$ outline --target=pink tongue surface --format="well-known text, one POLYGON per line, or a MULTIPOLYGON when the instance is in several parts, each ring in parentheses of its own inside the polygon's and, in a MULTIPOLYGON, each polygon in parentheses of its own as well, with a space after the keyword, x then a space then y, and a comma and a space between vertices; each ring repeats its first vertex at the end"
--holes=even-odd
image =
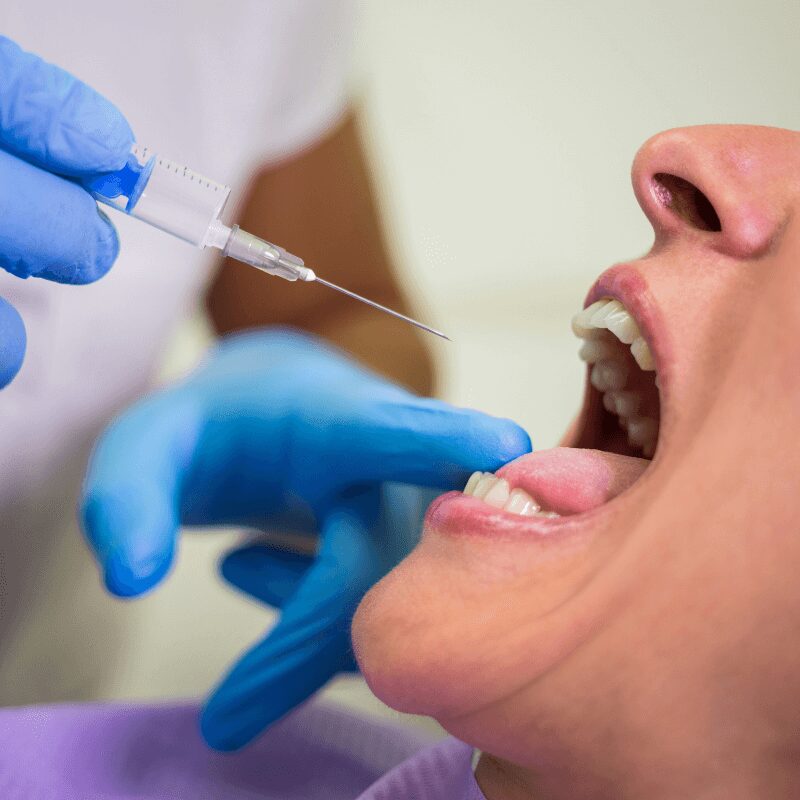
POLYGON ((521 488, 535 498, 545 510, 551 510, 563 514, 577 514, 596 508, 618 495, 633 484, 650 464, 649 460, 594 450, 571 448, 554 448, 525 455, 501 468, 496 474, 509 482, 511 488, 521 488))

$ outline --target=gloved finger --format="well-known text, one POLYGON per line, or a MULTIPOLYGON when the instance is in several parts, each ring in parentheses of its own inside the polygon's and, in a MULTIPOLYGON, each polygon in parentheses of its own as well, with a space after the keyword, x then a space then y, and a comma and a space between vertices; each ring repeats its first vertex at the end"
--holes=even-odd
POLYGON ((16 309, 4 299, 0 297, 0 388, 5 387, 14 379, 22 365, 26 348, 26 333, 23 321, 16 309))
POLYGON ((261 544, 244 547, 227 554, 221 563, 220 570, 225 580, 243 592, 257 600, 276 608, 282 608, 294 594, 303 578, 314 561, 314 556, 271 547, 261 544))
POLYGON ((88 193, 75 184, 0 150, 0 266, 18 277, 36 276, 63 283, 80 284, 94 281, 106 273, 117 257, 119 244, 115 228, 88 193))
POLYGON ((140 594, 155 586, 164 576, 172 563, 179 525, 182 482, 189 468, 201 425, 201 414, 190 396, 175 390, 154 397, 136 406, 113 424, 96 444, 84 483, 81 505, 81 515, 84 531, 102 570, 107 588, 118 596, 132 596, 140 594))
POLYGON ((387 403, 378 400, 355 407, 353 412, 344 407, 340 417, 332 421, 330 427, 330 452, 348 457, 338 464, 343 485, 372 481, 394 481, 443 489, 460 488, 472 472, 478 470, 493 471, 514 458, 530 451, 530 440, 526 432, 511 420, 497 418, 472 410, 454 407, 446 403, 428 398, 420 398, 404 392, 387 403))
POLYGON ((0 35, 0 147, 17 154, 51 171, 72 177, 78 177, 120 169, 124 165, 133 142, 133 135, 129 125, 119 110, 100 94, 65 71, 20 48, 12 41, 0 35))
POLYGON ((320 553, 293 595, 285 604, 279 621, 266 637, 242 657, 212 694, 201 716, 201 731, 209 745, 220 750, 235 750, 243 747, 267 727, 309 697, 340 671, 356 669, 350 639, 350 622, 356 606, 365 592, 381 575, 370 531, 377 512, 377 491, 372 491, 333 513, 323 523, 320 553))
MULTIPOLYGON (((213 358, 196 376, 197 383, 213 385, 239 374, 251 382, 252 364, 267 360, 270 365, 269 401, 261 412, 265 419, 280 419, 281 476, 287 488, 316 508, 350 485, 381 481, 396 481, 443 489, 461 487, 474 470, 492 470, 530 450, 530 437, 513 422, 415 395, 358 366, 341 352, 297 331, 275 330, 268 333, 261 331, 227 338, 218 345, 213 358)), ((252 436, 224 437, 216 450, 226 464, 257 463, 276 448, 275 426, 251 425, 252 436)))

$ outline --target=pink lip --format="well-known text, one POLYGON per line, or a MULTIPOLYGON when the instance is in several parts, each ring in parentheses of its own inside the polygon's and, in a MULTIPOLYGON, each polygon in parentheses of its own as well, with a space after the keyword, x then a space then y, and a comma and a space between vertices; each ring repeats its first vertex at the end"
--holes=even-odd
POLYGON ((666 331, 657 305, 651 295, 647 281, 635 264, 621 264, 606 270, 598 279, 588 292, 584 307, 604 297, 608 297, 619 300, 634 317, 642 334, 649 345, 655 359, 662 395, 669 380, 673 358, 672 346, 667 339, 666 331))
POLYGON ((449 492, 435 500, 428 509, 425 519, 425 530, 451 536, 483 536, 494 539, 503 538, 518 538, 545 537, 552 533, 555 528, 562 528, 570 518, 550 519, 512 515, 488 505, 480 499, 457 492, 449 492))

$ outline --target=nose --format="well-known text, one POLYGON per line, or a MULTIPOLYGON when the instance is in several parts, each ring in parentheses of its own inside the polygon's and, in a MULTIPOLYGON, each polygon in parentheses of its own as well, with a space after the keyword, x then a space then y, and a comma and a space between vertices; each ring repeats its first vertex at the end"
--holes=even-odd
POLYGON ((797 165, 797 139, 788 131, 748 126, 700 126, 666 131, 644 143, 633 163, 632 178, 637 200, 655 229, 656 246, 667 244, 679 238, 694 238, 713 250, 738 258, 757 258, 770 249, 789 215, 792 193, 789 189, 787 164, 797 165))

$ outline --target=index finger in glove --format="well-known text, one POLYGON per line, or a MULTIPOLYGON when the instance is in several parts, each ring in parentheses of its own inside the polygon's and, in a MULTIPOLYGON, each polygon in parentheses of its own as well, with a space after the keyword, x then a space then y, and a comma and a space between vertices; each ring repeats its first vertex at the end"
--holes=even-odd
POLYGON ((67 72, 22 49, 8 38, 0 36, 0 147, 55 172, 72 177, 77 177, 119 169, 124 165, 133 142, 133 135, 127 121, 116 107, 96 91, 67 72))
MULTIPOLYGON (((361 482, 396 481, 443 489, 453 488, 464 482, 471 472, 478 470, 493 471, 514 458, 530 451, 530 440, 527 434, 511 420, 497 418, 472 410, 454 407, 436 400, 418 397, 398 390, 388 397, 342 406, 342 414, 330 421, 325 444, 321 450, 307 449, 308 456, 315 458, 327 451, 336 458, 335 466, 343 486, 361 482)), ((309 428, 298 429, 298 437, 305 434, 309 428)))
MULTIPOLYGON (((249 436, 228 437, 219 443, 218 454, 226 464, 255 463, 277 448, 281 455, 280 474, 288 490, 304 498, 316 509, 348 486, 392 480, 442 489, 456 488, 475 470, 491 471, 530 450, 530 437, 513 422, 415 395, 362 368, 333 347, 295 331, 275 330, 238 335, 222 341, 207 367, 198 372, 195 381, 209 392, 222 385, 236 401, 254 407, 265 424, 249 425, 249 436), (269 364, 262 377, 253 364, 269 364)), ((228 420, 229 430, 237 427, 228 420)))

